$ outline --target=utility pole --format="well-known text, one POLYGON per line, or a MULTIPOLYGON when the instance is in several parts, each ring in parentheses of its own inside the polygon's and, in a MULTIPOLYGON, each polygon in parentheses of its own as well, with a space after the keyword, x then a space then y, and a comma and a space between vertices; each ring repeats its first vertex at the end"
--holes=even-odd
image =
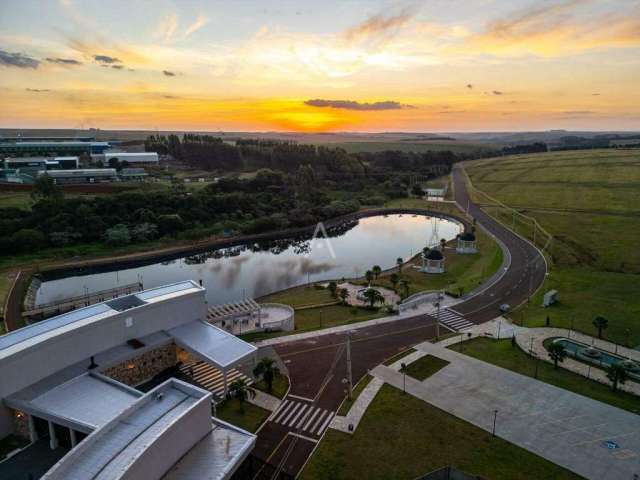
POLYGON ((436 340, 439 340, 439 334, 440 314, 440 301, 437 301, 435 305, 437 309, 437 313, 436 332, 436 340))
POLYGON ((347 363, 347 373, 348 395, 348 399, 352 401, 352 391, 353 385, 352 376, 351 353, 351 333, 349 330, 347 333, 347 345, 346 349, 347 363))

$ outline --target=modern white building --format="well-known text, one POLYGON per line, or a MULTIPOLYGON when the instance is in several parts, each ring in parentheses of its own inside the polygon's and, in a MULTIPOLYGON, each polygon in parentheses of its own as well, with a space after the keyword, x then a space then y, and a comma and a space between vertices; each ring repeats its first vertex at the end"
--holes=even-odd
POLYGON ((207 322, 205 290, 194 282, 186 281, 128 295, 67 313, 0 336, 0 439, 11 433, 29 438, 33 442, 46 440, 51 448, 64 447, 69 451, 42 477, 48 480, 67 479, 145 479, 178 478, 182 479, 229 478, 253 448, 256 436, 210 416, 212 392, 171 377, 145 393, 136 388, 179 364, 181 358, 196 358, 221 372, 226 392, 227 372, 244 363, 251 365, 255 360, 256 348, 207 322))

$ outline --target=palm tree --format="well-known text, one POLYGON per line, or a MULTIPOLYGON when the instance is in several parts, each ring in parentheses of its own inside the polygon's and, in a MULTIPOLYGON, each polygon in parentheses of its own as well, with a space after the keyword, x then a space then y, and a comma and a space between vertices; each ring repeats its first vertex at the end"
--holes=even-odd
POLYGON ((227 396, 229 399, 233 398, 237 398, 239 402, 240 411, 244 413, 244 402, 248 399, 255 397, 256 393, 254 389, 248 385, 244 379, 238 379, 233 382, 229 387, 227 396))
POLYGON ((398 267, 398 271, 400 274, 402 266, 402 265, 404 262, 402 258, 400 257, 399 256, 396 260, 396 263, 398 267))
POLYGON ((372 271, 371 270, 367 270, 365 274, 365 278, 366 278, 368 284, 371 284, 371 282, 373 278, 374 275, 372 271))
POLYGON ((607 377, 612 383, 612 387, 613 391, 616 391, 618 387, 618 384, 624 384, 628 378, 628 373, 625 367, 618 363, 613 363, 606 369, 607 373, 607 377))
POLYGON ((561 364, 564 360, 567 354, 565 347, 559 343, 550 343, 548 350, 549 357, 553 360, 554 364, 554 368, 557 368, 559 361, 561 364))
POLYGON ((440 248, 442 252, 444 252, 447 241, 443 237, 440 241, 440 248))
POLYGON ((342 301, 343 304, 346 304, 346 301, 349 296, 349 293, 347 289, 346 288, 342 288, 339 292, 339 296, 342 301))
POLYGON ((603 330, 606 330, 608 326, 608 320, 604 317, 600 316, 596 316, 598 317, 595 317, 592 323, 598 331, 598 338, 602 339, 602 334, 603 330))
POLYGON ((382 271, 381 267, 379 265, 375 265, 372 267, 372 271, 376 280, 377 280, 382 271))
POLYGON ((403 278, 400 282, 400 284, 404 291, 404 296, 405 298, 409 296, 409 287, 410 283, 408 280, 404 279, 403 278))
POLYGON ((331 294, 331 296, 335 298, 337 293, 337 283, 334 281, 329 282, 329 283, 327 288, 330 290, 331 294))
POLYGON ((366 300, 370 303, 370 307, 373 308, 376 303, 384 303, 384 296, 377 290, 373 288, 368 288, 363 294, 366 300))
POLYGON ((256 378, 261 377, 267 385, 267 389, 268 393, 272 392, 273 383, 274 379, 280 375, 281 373, 274 360, 270 358, 266 357, 260 360, 253 370, 253 373, 256 378))
POLYGON ((396 288, 398 283, 400 279, 397 273, 392 273, 389 278, 389 280, 393 287, 394 291, 396 291, 396 288))

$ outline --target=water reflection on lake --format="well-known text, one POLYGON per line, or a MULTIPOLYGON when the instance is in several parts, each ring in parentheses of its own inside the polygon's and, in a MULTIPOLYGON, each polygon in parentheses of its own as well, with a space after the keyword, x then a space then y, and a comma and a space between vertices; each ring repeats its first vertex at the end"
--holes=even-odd
POLYGON ((207 290, 207 300, 211 303, 237 301, 247 297, 256 297, 308 282, 359 276, 376 264, 385 269, 394 266, 398 257, 406 258, 420 251, 427 243, 441 238, 452 239, 461 231, 461 226, 455 222, 422 216, 405 215, 367 217, 332 229, 328 233, 330 240, 305 238, 284 239, 221 249, 154 264, 128 268, 116 271, 84 274, 43 282, 37 294, 36 303, 44 303, 140 281, 148 288, 189 279, 202 280, 207 290))

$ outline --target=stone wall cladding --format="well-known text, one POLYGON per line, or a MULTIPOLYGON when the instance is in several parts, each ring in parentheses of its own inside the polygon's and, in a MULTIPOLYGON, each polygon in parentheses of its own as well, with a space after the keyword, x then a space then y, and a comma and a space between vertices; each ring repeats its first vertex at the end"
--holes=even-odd
POLYGON ((150 350, 121 363, 108 368, 101 372, 101 373, 127 385, 131 386, 135 386, 147 381, 163 371, 176 365, 177 361, 177 350, 175 345, 172 343, 167 345, 150 350))
POLYGON ((15 435, 24 438, 28 440, 30 439, 29 426, 28 419, 28 415, 23 412, 20 412, 15 410, 12 412, 14 423, 14 431, 15 435))

